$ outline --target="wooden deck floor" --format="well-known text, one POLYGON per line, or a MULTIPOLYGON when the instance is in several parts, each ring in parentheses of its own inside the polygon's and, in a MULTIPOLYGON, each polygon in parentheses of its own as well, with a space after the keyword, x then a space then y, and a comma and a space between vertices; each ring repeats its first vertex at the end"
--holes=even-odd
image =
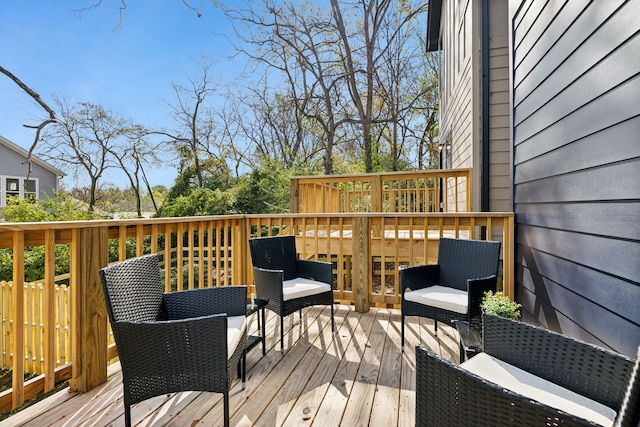
MULTIPOLYGON (((374 308, 366 314, 356 313, 352 307, 335 305, 336 334, 332 334, 328 307, 312 307, 304 310, 302 320, 297 313, 285 319, 285 353, 279 352, 279 333, 275 315, 267 311, 267 355, 263 356, 259 345, 247 354, 247 383, 244 391, 239 381, 233 385, 230 396, 231 426, 413 426, 415 415, 415 345, 420 341, 452 361, 458 361, 457 333, 454 329, 440 324, 437 341, 431 320, 408 317, 404 355, 400 350, 400 311, 374 308)), ((64 390, 5 420, 1 425, 40 426, 123 426, 124 422, 120 368, 118 364, 110 366, 108 382, 84 395, 64 390)), ((222 426, 222 401, 220 393, 185 392, 153 398, 132 407, 132 420, 136 426, 222 426)), ((256 330, 256 321, 252 318, 251 330, 256 330)))

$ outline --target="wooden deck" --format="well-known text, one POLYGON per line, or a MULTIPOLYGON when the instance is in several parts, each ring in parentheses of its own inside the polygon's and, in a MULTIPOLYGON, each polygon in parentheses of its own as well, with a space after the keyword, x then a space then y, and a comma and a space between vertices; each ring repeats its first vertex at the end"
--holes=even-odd
MULTIPOLYGON (((415 417, 415 346, 419 341, 453 361, 458 361, 457 331, 441 324, 436 341, 432 321, 413 317, 407 319, 405 353, 400 352, 400 311, 376 308, 365 314, 357 313, 352 307, 335 305, 336 334, 332 334, 328 307, 312 307, 304 310, 302 320, 297 313, 285 319, 285 352, 280 354, 277 316, 267 311, 267 355, 262 357, 261 346, 256 347, 247 354, 247 384, 243 391, 239 381, 233 384, 230 397, 231 426, 413 426, 415 417)), ((124 426, 120 365, 110 365, 108 382, 84 395, 64 390, 22 411, 2 422, 1 426, 124 426)), ((184 392, 150 399, 132 407, 132 421, 136 426, 222 426, 222 401, 220 393, 184 392)), ((257 325, 253 317, 250 330, 255 331, 257 325)))

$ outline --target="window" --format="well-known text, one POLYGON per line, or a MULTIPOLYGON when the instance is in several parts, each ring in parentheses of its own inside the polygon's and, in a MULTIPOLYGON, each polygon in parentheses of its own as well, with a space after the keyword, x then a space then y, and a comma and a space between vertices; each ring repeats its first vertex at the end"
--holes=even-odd
POLYGON ((9 177, 5 176, 1 177, 0 186, 0 207, 5 207, 10 197, 17 197, 22 199, 27 198, 34 199, 38 198, 38 179, 28 179, 20 177, 9 177))
POLYGON ((37 183, 34 179, 30 179, 28 180, 24 180, 23 197, 25 198, 29 197, 33 200, 37 199, 37 183))

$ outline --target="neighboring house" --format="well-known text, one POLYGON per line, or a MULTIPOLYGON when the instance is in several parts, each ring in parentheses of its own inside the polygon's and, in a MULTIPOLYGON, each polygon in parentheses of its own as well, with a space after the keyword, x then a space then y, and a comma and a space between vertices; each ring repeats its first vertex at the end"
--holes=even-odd
POLYGON ((494 0, 487 2, 468 0, 437 1, 429 0, 427 51, 440 51, 440 114, 439 121, 442 168, 473 168, 473 195, 472 206, 474 211, 512 211, 510 166, 509 115, 509 48, 507 0, 494 0), (488 24, 488 32, 481 31, 488 24))
POLYGON ((31 171, 27 162, 28 153, 29 152, 0 135, 0 207, 6 206, 7 198, 12 196, 22 198, 28 197, 41 198, 43 193, 51 197, 59 188, 59 179, 65 175, 62 171, 54 167, 35 156, 31 155, 31 171))
POLYGON ((491 195, 502 172, 492 170, 503 148, 503 108, 486 107, 483 101, 503 92, 504 71, 502 65, 502 28, 508 28, 509 172, 512 202, 509 209, 516 213, 516 298, 524 306, 523 319, 634 357, 640 341, 640 128, 640 12, 640 0, 570 1, 496 0, 430 0, 428 39, 430 49, 442 48, 442 82, 441 127, 452 146, 451 166, 479 166, 481 179, 488 164, 481 161, 488 145, 489 210, 503 210, 503 202, 495 202, 491 195), (489 110, 489 126, 483 124, 489 110), (488 86, 481 81, 488 73, 488 86))

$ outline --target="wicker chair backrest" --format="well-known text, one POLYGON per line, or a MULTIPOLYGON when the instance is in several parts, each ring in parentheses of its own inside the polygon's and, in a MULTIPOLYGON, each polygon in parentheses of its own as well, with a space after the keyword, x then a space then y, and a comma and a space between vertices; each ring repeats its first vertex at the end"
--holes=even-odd
POLYGON ((483 351, 505 362, 519 367, 524 370, 617 410, 623 400, 633 367, 633 360, 626 356, 534 325, 488 314, 483 314, 483 351), (603 370, 609 372, 606 376, 598 374, 603 370))
POLYGON ((253 266, 271 270, 284 270, 284 280, 289 280, 298 277, 296 266, 297 255, 295 243, 295 236, 276 236, 272 237, 253 238, 249 240, 253 266))
POLYGON ((153 254, 130 259, 104 268, 100 272, 107 305, 111 322, 143 322, 160 320, 162 311, 163 288, 158 263, 158 258, 157 254, 153 254))
POLYGON ((446 238, 441 238, 439 242, 438 263, 440 266, 440 284, 462 290, 467 290, 467 280, 474 278, 485 278, 493 275, 497 275, 500 252, 500 242, 490 241, 470 240, 446 238))

